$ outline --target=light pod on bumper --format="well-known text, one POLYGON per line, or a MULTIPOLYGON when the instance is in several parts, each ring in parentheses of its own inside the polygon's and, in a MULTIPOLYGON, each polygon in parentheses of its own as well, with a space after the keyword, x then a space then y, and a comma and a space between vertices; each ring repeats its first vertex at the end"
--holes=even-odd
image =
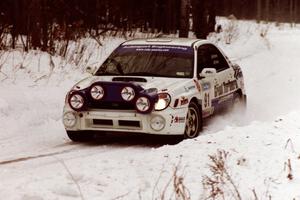
POLYGON ((128 102, 133 100, 135 96, 135 92, 133 88, 131 87, 124 87, 121 92, 121 95, 122 99, 128 102))
POLYGON ((105 93, 103 87, 99 85, 95 85, 91 87, 90 92, 91 97, 95 100, 101 100, 104 96, 105 93))
POLYGON ((144 96, 137 98, 136 103, 136 110, 137 108, 138 112, 143 113, 149 113, 151 110, 151 103, 149 99, 150 98, 148 98, 144 96))
POLYGON ((166 122, 164 118, 161 116, 157 115, 153 117, 152 117, 150 121, 150 126, 153 130, 158 131, 162 131, 160 130, 164 129, 166 122))
POLYGON ((79 93, 72 93, 74 94, 70 94, 69 99, 69 104, 72 109, 76 111, 78 111, 82 109, 83 109, 83 108, 85 104, 85 100, 83 96, 79 93))

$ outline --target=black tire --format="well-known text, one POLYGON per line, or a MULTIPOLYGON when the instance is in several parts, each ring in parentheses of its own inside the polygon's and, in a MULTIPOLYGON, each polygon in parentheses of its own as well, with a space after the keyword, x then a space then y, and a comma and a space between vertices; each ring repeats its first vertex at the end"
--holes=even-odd
POLYGON ((203 126, 202 111, 201 107, 196 104, 195 102, 192 102, 189 104, 188 111, 186 118, 186 125, 184 134, 184 138, 189 139, 197 137, 202 130, 203 126))
POLYGON ((94 138, 94 134, 92 132, 82 131, 66 131, 69 138, 70 139, 75 142, 86 142, 90 141, 94 138))

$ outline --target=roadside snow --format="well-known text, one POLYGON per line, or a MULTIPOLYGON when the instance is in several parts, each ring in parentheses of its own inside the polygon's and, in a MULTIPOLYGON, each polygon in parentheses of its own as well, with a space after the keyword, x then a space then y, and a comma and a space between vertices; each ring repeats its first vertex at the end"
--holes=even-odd
POLYGON ((85 65, 98 65, 122 39, 109 39, 104 43, 104 47, 97 47, 90 40, 82 40, 79 46, 72 44, 65 59, 36 51, 25 54, 18 51, 0 52, 0 165, 0 197, 7 199, 33 200, 60 199, 160 199, 175 199, 174 188, 174 172, 177 168, 177 175, 183 178, 182 183, 188 190, 192 199, 204 199, 210 195, 209 189, 204 190, 203 181, 205 176, 213 178, 208 165, 212 163, 208 156, 220 152, 227 157, 224 162, 232 183, 227 180, 225 185, 218 185, 223 192, 225 199, 234 199, 236 194, 233 185, 238 189, 242 199, 255 199, 255 193, 259 199, 300 199, 300 97, 299 92, 300 80, 299 76, 300 28, 294 28, 259 25, 252 22, 238 22, 234 30, 235 37, 226 45, 226 34, 215 35, 210 38, 217 42, 228 55, 236 60, 243 68, 248 96, 248 112, 243 116, 238 113, 230 113, 212 118, 209 122, 201 136, 193 140, 184 141, 176 145, 157 145, 141 139, 137 140, 133 137, 123 137, 105 140, 90 144, 76 144, 69 141, 66 136, 61 121, 62 108, 65 94, 75 82, 82 79, 85 65), (84 45, 84 55, 79 55, 77 49, 82 49, 84 45), (266 33, 263 38, 260 33, 266 33))

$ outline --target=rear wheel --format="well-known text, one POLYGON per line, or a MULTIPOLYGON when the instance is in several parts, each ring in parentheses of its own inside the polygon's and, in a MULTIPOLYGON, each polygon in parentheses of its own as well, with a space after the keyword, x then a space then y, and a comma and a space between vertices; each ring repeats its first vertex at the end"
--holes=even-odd
POLYGON ((194 138, 198 136, 200 131, 202 131, 202 125, 203 127, 202 118, 202 110, 195 102, 191 102, 188 108, 188 110, 186 118, 186 124, 185 128, 184 137, 188 139, 190 138, 194 138))
POLYGON ((82 131, 66 131, 68 136, 72 141, 77 142, 86 142, 90 141, 94 138, 94 134, 92 132, 82 131))

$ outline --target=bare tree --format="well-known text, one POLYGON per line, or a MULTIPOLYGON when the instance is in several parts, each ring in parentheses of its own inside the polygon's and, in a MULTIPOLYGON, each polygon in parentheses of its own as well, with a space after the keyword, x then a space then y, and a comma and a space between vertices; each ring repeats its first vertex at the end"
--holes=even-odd
POLYGON ((269 21, 270 13, 270 0, 265 0, 265 20, 268 21, 269 21))
POLYGON ((257 21, 260 22, 261 21, 261 17, 262 11, 261 13, 262 8, 261 10, 262 5, 261 4, 261 0, 257 0, 256 4, 257 2, 257 21))
POLYGON ((181 0, 180 7, 180 22, 179 37, 188 37, 189 25, 189 7, 188 0, 181 0))

